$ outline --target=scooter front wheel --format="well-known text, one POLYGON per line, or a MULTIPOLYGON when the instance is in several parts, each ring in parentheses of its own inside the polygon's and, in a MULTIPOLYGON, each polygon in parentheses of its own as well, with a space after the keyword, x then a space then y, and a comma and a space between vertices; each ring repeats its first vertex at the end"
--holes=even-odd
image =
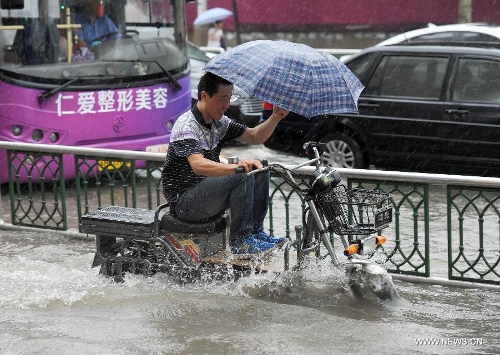
POLYGON ((345 269, 351 288, 356 295, 363 297, 370 297, 374 296, 381 300, 393 300, 399 297, 391 276, 386 269, 372 261, 359 259, 350 259, 345 265, 345 269))

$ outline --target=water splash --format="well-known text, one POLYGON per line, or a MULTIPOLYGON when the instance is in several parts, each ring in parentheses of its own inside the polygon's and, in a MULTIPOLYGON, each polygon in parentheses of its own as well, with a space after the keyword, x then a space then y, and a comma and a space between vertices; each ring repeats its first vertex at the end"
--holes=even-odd
POLYGON ((169 292, 218 294, 234 297, 257 298, 287 304, 304 304, 312 306, 325 307, 341 302, 355 302, 357 294, 352 290, 350 281, 343 268, 334 267, 329 260, 306 259, 301 270, 278 273, 262 273, 252 270, 243 277, 230 266, 223 266, 215 273, 210 273, 197 282, 179 284, 176 279, 162 273, 149 277, 126 274, 124 284, 115 284, 112 279, 98 275, 98 268, 90 269, 93 256, 93 245, 86 242, 69 241, 61 236, 34 235, 25 236, 22 240, 5 238, 0 246, 0 277, 2 281, 0 288, 0 307, 15 308, 45 308, 59 304, 69 306, 98 301, 104 297, 135 297, 143 292, 162 293, 169 292), (127 296, 122 295, 125 288, 127 296))
POLYGON ((398 295, 391 276, 387 272, 386 270, 379 265, 374 263, 358 262, 353 262, 345 265, 346 274, 349 280, 350 285, 356 295, 365 298, 369 298, 374 296, 381 300, 394 300, 398 298, 398 295))

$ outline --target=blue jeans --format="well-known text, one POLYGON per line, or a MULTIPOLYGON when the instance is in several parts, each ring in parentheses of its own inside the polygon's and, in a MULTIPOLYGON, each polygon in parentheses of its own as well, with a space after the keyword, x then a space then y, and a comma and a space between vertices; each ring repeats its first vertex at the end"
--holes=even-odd
POLYGON ((199 221, 212 217, 229 208, 231 212, 231 219, 229 241, 230 246, 237 246, 246 237, 252 234, 252 229, 262 226, 267 213, 269 202, 269 186, 270 176, 269 171, 263 171, 254 175, 236 174, 217 177, 208 177, 185 192, 180 196, 175 206, 175 213, 181 218, 187 221, 199 221))

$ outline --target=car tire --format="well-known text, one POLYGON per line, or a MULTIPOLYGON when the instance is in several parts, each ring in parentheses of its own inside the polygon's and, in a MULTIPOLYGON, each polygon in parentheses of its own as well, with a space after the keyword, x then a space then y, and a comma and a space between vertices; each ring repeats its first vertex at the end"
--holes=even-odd
POLYGON ((320 142, 327 143, 327 148, 322 157, 322 163, 325 165, 330 165, 335 168, 364 168, 365 166, 362 150, 357 142, 351 137, 343 133, 337 133, 335 134, 328 135, 320 139, 320 142))

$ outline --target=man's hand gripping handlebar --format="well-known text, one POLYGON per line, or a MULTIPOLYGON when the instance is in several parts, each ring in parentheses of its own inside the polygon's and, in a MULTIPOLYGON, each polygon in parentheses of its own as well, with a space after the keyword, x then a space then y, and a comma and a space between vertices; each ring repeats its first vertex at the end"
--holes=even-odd
POLYGON ((257 172, 267 168, 268 166, 268 161, 264 159, 262 160, 247 160, 240 163, 239 163, 238 167, 235 168, 235 174, 249 173, 253 171, 257 172))

